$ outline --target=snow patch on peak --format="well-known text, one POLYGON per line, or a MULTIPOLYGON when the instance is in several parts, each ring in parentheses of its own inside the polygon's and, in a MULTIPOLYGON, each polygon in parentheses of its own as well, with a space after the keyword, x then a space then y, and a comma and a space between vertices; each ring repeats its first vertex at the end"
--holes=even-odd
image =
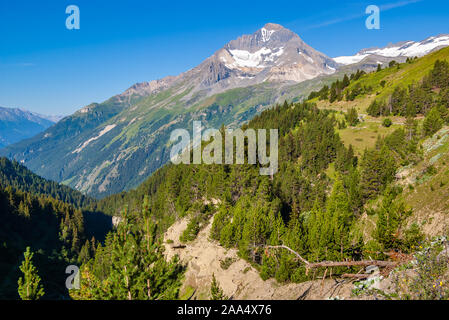
POLYGON ((271 53, 270 49, 264 47, 264 48, 261 49, 253 53, 248 52, 250 51, 235 49, 237 50, 230 50, 230 52, 235 61, 235 63, 231 66, 238 67, 263 67, 259 64, 261 63, 263 59, 262 55, 267 55, 271 53))
POLYGON ((392 58, 397 57, 421 57, 428 54, 438 48, 449 46, 449 35, 442 35, 435 37, 435 36, 419 42, 411 41, 404 42, 393 45, 390 45, 384 48, 365 49, 353 56, 343 56, 334 58, 334 61, 341 64, 346 65, 357 63, 361 61, 365 58, 371 55, 375 55, 392 58))
POLYGON ((262 28, 261 31, 262 38, 262 42, 268 42, 270 39, 272 35, 272 34, 276 32, 276 30, 267 30, 266 28, 262 28))
POLYGON ((265 58, 265 61, 268 61, 273 62, 275 58, 282 56, 284 52, 284 47, 280 47, 277 52, 272 52, 269 56, 265 58))
POLYGON ((367 54, 361 54, 363 55, 358 54, 354 56, 343 56, 334 58, 333 60, 340 64, 347 65, 357 63, 361 61, 369 55, 367 54))
MULTIPOLYGON (((263 68, 267 67, 262 62, 273 62, 277 57, 281 56, 284 52, 283 46, 274 52, 268 48, 264 47, 259 50, 253 53, 245 50, 229 50, 232 57, 234 59, 234 63, 225 65, 230 69, 239 68, 263 68)), ((222 61, 226 61, 223 58, 222 61)))

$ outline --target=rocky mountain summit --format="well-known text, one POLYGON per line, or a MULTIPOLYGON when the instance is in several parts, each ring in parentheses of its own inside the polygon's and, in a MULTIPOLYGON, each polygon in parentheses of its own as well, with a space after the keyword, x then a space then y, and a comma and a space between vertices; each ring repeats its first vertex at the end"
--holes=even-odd
POLYGON ((335 61, 306 44, 297 34, 277 24, 269 23, 251 35, 244 35, 235 40, 231 41, 202 63, 196 67, 175 77, 171 76, 160 80, 135 84, 122 95, 127 96, 134 94, 142 96, 155 93, 174 85, 184 83, 194 86, 190 96, 199 91, 205 91, 209 94, 216 94, 234 88, 262 83, 266 81, 273 82, 288 82, 297 83, 323 75, 334 73, 338 65, 335 61))

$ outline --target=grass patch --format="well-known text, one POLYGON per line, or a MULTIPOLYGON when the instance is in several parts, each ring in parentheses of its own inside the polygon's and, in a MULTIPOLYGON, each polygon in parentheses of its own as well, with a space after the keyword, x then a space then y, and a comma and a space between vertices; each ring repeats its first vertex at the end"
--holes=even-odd
POLYGON ((374 147, 376 141, 378 136, 385 136, 391 133, 396 129, 402 126, 399 124, 394 124, 387 128, 382 125, 381 121, 371 122, 366 121, 355 127, 349 127, 344 129, 338 130, 340 136, 342 140, 346 147, 353 146, 355 151, 360 155, 366 148, 370 148, 374 147))
POLYGON ((192 287, 187 285, 184 289, 184 292, 181 294, 180 295, 179 299, 182 300, 188 300, 192 297, 196 290, 192 287))

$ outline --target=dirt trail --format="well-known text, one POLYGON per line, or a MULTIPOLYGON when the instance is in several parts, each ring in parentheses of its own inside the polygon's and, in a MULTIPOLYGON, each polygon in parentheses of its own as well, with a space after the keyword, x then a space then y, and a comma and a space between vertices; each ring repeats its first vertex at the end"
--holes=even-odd
POLYGON ((288 300, 305 299, 311 300, 332 298, 337 296, 346 299, 350 298, 353 286, 350 282, 339 285, 332 279, 312 281, 296 284, 281 285, 272 278, 266 281, 262 280, 257 271, 246 261, 238 257, 235 249, 226 250, 217 243, 208 239, 211 227, 211 223, 200 232, 195 240, 182 249, 172 248, 180 245, 179 237, 186 228, 189 220, 183 219, 178 221, 166 231, 165 238, 166 256, 170 258, 178 254, 182 262, 187 264, 185 280, 181 289, 181 295, 190 287, 196 290, 193 299, 209 299, 210 285, 213 273, 226 295, 235 299, 267 300, 274 299, 288 300), (228 269, 223 270, 219 262, 229 257, 236 260, 228 269), (173 240, 169 245, 166 240, 173 240))

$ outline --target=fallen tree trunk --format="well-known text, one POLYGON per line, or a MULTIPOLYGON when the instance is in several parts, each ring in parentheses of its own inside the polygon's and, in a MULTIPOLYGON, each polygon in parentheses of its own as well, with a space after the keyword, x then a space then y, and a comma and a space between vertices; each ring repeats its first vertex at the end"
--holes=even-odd
POLYGON ((395 262, 375 260, 350 261, 335 262, 333 261, 326 261, 315 263, 310 263, 295 251, 288 247, 284 245, 280 245, 278 246, 266 246, 266 248, 271 249, 285 249, 289 251, 295 255, 300 260, 306 265, 306 270, 310 269, 324 267, 324 268, 335 267, 341 267, 362 266, 367 267, 367 266, 390 267, 396 266, 398 264, 395 262))
POLYGON ((305 267, 307 268, 332 267, 341 267, 362 266, 366 267, 368 266, 372 266, 387 267, 394 266, 398 263, 394 262, 387 261, 369 260, 364 260, 360 261, 349 261, 337 262, 327 261, 315 263, 310 263, 305 267))
POLYGON ((342 278, 360 279, 365 279, 369 277, 371 275, 369 274, 344 274, 343 273, 342 278))
POLYGON ((186 248, 186 245, 174 245, 173 244, 172 249, 182 249, 186 248))

